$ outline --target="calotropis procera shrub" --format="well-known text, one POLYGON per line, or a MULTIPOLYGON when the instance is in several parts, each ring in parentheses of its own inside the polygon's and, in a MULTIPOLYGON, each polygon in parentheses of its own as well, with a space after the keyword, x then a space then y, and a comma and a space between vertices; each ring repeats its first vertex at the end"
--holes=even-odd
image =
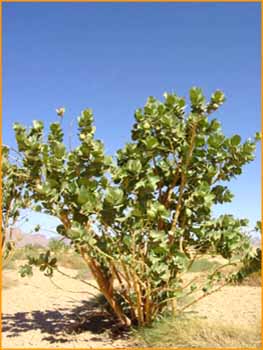
MULTIPOLYGON (((190 93, 190 104, 187 109, 185 99, 173 94, 165 94, 163 103, 150 96, 143 109, 135 111, 135 123, 132 130, 132 140, 119 150, 115 160, 105 155, 102 142, 94 139, 93 115, 90 110, 84 110, 78 120, 79 146, 69 152, 63 142, 63 133, 60 123, 53 123, 45 140, 43 122, 34 121, 30 131, 19 124, 14 125, 18 149, 23 158, 23 166, 30 173, 26 185, 35 209, 56 216, 62 223, 56 228, 59 234, 70 239, 73 245, 88 265, 101 291, 119 320, 126 325, 134 324, 143 325, 149 324, 165 311, 179 312, 189 305, 183 305, 184 296, 192 294, 194 302, 220 288, 231 279, 223 268, 232 264, 237 255, 242 259, 252 255, 249 239, 241 229, 247 225, 246 219, 235 219, 231 214, 214 218, 211 211, 214 204, 229 202, 234 198, 225 183, 240 174, 243 166, 253 160, 256 142, 261 136, 256 134, 255 139, 242 142, 240 136, 226 137, 222 132, 219 121, 211 116, 226 99, 221 91, 216 91, 207 103, 200 88, 191 88, 190 93), (194 262, 204 255, 221 255, 226 262, 199 279, 187 280, 184 276, 194 262)), ((57 262, 47 254, 37 259, 30 259, 30 265, 36 264, 50 276, 57 262)), ((27 271, 24 266, 23 273, 27 271)))

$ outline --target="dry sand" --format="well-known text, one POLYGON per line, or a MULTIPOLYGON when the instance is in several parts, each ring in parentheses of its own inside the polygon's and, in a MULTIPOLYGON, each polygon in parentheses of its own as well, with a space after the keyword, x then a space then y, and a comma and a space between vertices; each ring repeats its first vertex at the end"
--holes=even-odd
MULTIPOLYGON (((80 348, 119 347, 140 346, 123 334, 112 335, 110 331, 113 321, 100 314, 100 310, 95 310, 91 302, 93 297, 88 293, 94 293, 93 289, 76 280, 69 279, 58 274, 54 280, 65 290, 60 290, 53 285, 50 280, 37 270, 33 277, 21 279, 15 270, 5 270, 3 274, 4 285, 3 294, 3 347, 15 348, 24 347, 28 349, 32 347, 61 348, 80 348), (69 334, 65 331, 76 325, 76 320, 82 319, 80 314, 88 310, 90 314, 90 321, 85 323, 85 332, 69 334), (76 292, 72 293, 68 290, 76 292)), ((239 286, 241 287, 226 287, 221 291, 205 298, 193 307, 191 310, 211 321, 235 325, 244 329, 248 327, 258 327, 261 319, 261 287, 239 286)), ((66 269, 67 273, 75 274, 73 270, 66 269)))

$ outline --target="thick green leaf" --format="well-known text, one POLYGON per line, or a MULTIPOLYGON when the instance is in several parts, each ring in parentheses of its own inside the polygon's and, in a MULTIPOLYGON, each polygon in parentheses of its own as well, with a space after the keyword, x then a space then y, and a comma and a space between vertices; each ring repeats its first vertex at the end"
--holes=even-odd
POLYGON ((154 137, 151 136, 149 137, 145 140, 145 144, 148 149, 153 149, 157 147, 159 143, 158 144, 158 140, 154 137))
POLYGON ((238 135, 234 135, 231 139, 231 143, 234 147, 235 146, 239 145, 241 141, 241 137, 238 135))
POLYGON ((124 195, 122 190, 119 188, 112 187, 107 190, 107 191, 105 199, 106 201, 107 202, 115 206, 122 204, 123 199, 124 195))
POLYGON ((141 162, 139 160, 135 159, 130 159, 127 163, 127 170, 133 173, 139 173, 141 171, 142 167, 141 162))

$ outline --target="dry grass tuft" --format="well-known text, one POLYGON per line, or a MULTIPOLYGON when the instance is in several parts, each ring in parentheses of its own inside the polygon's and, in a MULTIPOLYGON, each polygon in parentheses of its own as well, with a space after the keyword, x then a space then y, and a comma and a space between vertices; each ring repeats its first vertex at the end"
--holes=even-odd
POLYGON ((205 319, 199 318, 189 319, 184 317, 174 319, 167 318, 155 323, 153 326, 135 331, 135 336, 143 344, 140 346, 159 347, 188 347, 192 348, 199 347, 244 347, 261 348, 261 330, 259 325, 257 329, 253 328, 249 329, 239 328, 229 324, 213 324, 205 319))
POLYGON ((257 272, 251 273, 249 276, 242 281, 241 285, 251 286, 255 287, 259 286, 260 288, 261 284, 261 271, 259 271, 257 272))

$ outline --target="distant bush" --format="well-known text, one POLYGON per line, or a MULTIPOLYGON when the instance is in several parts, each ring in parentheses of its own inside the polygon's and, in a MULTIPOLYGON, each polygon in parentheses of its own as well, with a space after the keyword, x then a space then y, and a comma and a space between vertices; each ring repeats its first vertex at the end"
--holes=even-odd
POLYGON ((256 272, 252 273, 241 282, 241 285, 245 285, 249 286, 258 287, 262 285, 262 282, 261 271, 256 272))
POLYGON ((63 241, 56 239, 51 239, 48 244, 48 249, 49 247, 50 251, 55 253, 60 252, 64 252, 68 251, 70 247, 63 242, 63 241))
POLYGON ((255 286, 260 286, 261 284, 261 271, 262 253, 260 248, 257 248, 256 253, 256 255, 245 260, 244 264, 240 270, 235 274, 233 275, 232 279, 233 283, 238 284, 248 285, 255 286))
POLYGON ((37 245, 28 244, 23 247, 18 248, 14 248, 11 256, 10 259, 6 259, 3 265, 3 269, 15 269, 17 266, 16 262, 20 261, 27 260, 28 257, 32 257, 37 258, 41 252, 42 253, 44 250, 43 246, 37 245))
POLYGON ((71 269, 81 270, 85 269, 87 273, 87 270, 88 272, 87 266, 83 260, 78 254, 73 251, 69 251, 64 253, 61 252, 57 254, 56 255, 57 261, 58 266, 60 266, 71 269))

